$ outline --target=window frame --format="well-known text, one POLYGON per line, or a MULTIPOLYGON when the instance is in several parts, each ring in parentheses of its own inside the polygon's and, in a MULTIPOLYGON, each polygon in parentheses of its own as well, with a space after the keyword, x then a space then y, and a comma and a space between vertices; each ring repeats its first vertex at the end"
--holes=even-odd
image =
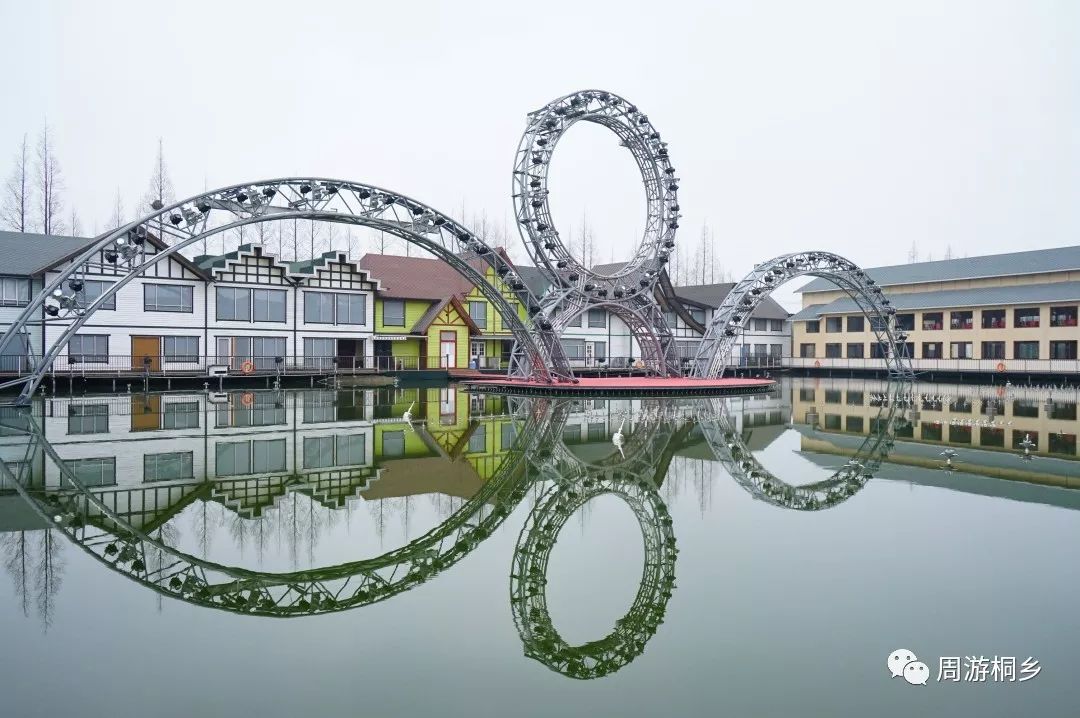
MULTIPOLYGON (((382 301, 382 325, 385 327, 406 327, 406 303, 404 299, 394 298, 384 298, 382 301), (400 306, 400 323, 393 323, 387 320, 387 307, 392 305, 395 306, 400 306)), ((397 316, 395 313, 394 317, 396 320, 397 316)))
POLYGON ((161 361, 171 363, 194 362, 198 362, 200 357, 199 348, 200 340, 200 336, 182 335, 169 335, 162 337, 161 346, 161 361), (176 353, 175 348, 176 340, 194 340, 194 354, 189 354, 185 353, 181 354, 176 353), (170 341, 174 344, 171 358, 168 348, 170 341))
POLYGON ((143 284, 143 312, 194 313, 194 285, 148 282, 143 284), (161 308, 156 295, 161 288, 180 289, 180 298, 179 309, 161 308), (150 306, 149 295, 152 287, 155 294, 154 306, 150 306), (189 300, 186 310, 184 306, 185 297, 189 300))
POLYGON ((70 337, 67 348, 69 362, 75 363, 92 364, 107 364, 109 361, 109 341, 110 335, 106 334, 86 334, 76 333, 70 337), (95 344, 99 340, 104 339, 105 354, 102 354, 96 351, 97 347, 93 353, 79 352, 72 352, 73 343, 77 340, 81 342, 87 339, 93 339, 95 344))
POLYGON ((252 323, 253 312, 252 301, 252 289, 247 287, 215 286, 215 321, 224 322, 252 323), (222 292, 229 292, 234 293, 234 298, 229 301, 234 308, 241 305, 246 306, 246 317, 242 318, 227 318, 222 316, 222 292), (246 300, 242 303, 236 301, 235 297, 235 293, 246 293, 246 300))

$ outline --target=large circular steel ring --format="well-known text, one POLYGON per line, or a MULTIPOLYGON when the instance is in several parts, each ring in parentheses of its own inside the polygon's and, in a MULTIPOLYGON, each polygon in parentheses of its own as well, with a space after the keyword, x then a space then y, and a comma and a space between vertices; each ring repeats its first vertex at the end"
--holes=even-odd
POLYGON ((529 114, 527 128, 518 147, 513 177, 516 214, 523 240, 536 266, 546 268, 554 286, 579 287, 587 298, 632 295, 651 288, 674 247, 674 236, 678 227, 679 207, 677 199, 678 182, 666 144, 647 116, 633 104, 613 93, 597 90, 583 90, 564 96, 529 114), (610 129, 631 152, 640 171, 646 194, 647 215, 643 238, 633 258, 613 274, 599 277, 573 256, 561 239, 552 219, 548 193, 548 174, 550 161, 558 141, 573 124, 583 121, 596 123, 610 129))

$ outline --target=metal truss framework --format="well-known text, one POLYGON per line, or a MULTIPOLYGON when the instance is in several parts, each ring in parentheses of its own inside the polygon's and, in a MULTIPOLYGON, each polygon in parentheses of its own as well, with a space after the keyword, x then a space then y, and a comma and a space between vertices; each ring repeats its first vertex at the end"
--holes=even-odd
POLYGON ((692 372, 695 377, 722 377, 733 349, 758 305, 778 287, 791 279, 804 276, 814 276, 832 281, 851 298, 867 318, 891 377, 906 379, 914 377, 905 342, 908 336, 895 327, 895 309, 876 284, 863 270, 845 258, 830 253, 814 251, 788 254, 757 265, 749 275, 733 287, 713 316, 693 360, 692 372))
POLYGON ((382 601, 432 579, 476 548, 521 504, 532 486, 550 478, 543 465, 555 459, 563 472, 530 513, 511 562, 511 604, 527 655, 562 673, 577 678, 596 678, 619 669, 639 655, 661 622, 674 585, 675 544, 670 514, 657 492, 673 456, 691 428, 688 417, 665 413, 658 404, 646 405, 623 450, 593 464, 577 461, 562 443, 566 417, 573 408, 573 401, 513 400, 510 410, 520 428, 513 446, 494 475, 479 492, 438 527, 402 547, 376 558, 290 573, 271 573, 227 566, 187 554, 132 526, 83 484, 50 446, 30 411, 23 411, 28 439, 24 462, 0 465, 0 472, 44 519, 105 566, 158 593, 199 606, 250 615, 293 617, 342 611, 382 601), (633 607, 608 638, 574 648, 560 641, 551 625, 542 594, 543 574, 559 530, 576 510, 590 500, 605 493, 622 497, 638 517, 647 554, 642 579, 633 607), (30 468, 41 453, 58 468, 69 491, 49 492, 33 486, 30 468))
POLYGON ((741 437, 724 401, 712 400, 711 419, 700 422, 701 431, 713 454, 737 483, 755 498, 777 507, 802 511, 813 511, 831 508, 849 499, 865 486, 888 456, 894 445, 897 425, 906 422, 905 412, 911 405, 911 387, 907 381, 889 385, 880 403, 879 413, 871 422, 871 432, 847 462, 828 479, 806 485, 791 485, 778 478, 759 463, 741 437))
POLYGON ((26 376, 0 384, 0 388, 23 386, 17 403, 26 404, 52 362, 87 319, 123 287, 157 263, 212 235, 259 222, 294 219, 314 220, 355 225, 380 230, 418 246, 446 262, 473 283, 499 313, 515 340, 509 371, 512 376, 549 382, 572 380, 573 374, 552 323, 543 316, 540 305, 512 265, 498 252, 453 219, 409 197, 371 185, 335 179, 292 177, 235 185, 198 195, 161 209, 102 236, 78 256, 32 300, 0 340, 0 351, 19 336, 26 343, 27 327, 45 318, 71 321, 59 338, 39 357, 29 357, 34 367, 26 376), (115 271, 127 271, 100 296, 88 302, 84 291, 86 274, 96 270, 115 271), (491 265, 506 287, 502 292, 468 261, 477 256, 491 265), (148 237, 152 232, 167 245, 156 253, 147 251, 148 237), (527 309, 527 319, 521 320, 509 300, 516 299, 527 309), (211 227, 211 216, 227 216, 229 222, 211 227))
POLYGON ((654 287, 674 246, 680 208, 677 199, 678 183, 666 143, 644 113, 628 101, 612 93, 599 90, 583 90, 562 97, 529 114, 528 125, 518 147, 513 175, 513 193, 519 230, 534 264, 546 272, 552 288, 542 299, 543 312, 560 334, 582 310, 603 305, 626 323, 642 349, 644 364, 655 374, 677 376, 680 372, 672 334, 653 296, 654 287), (564 244, 554 224, 549 206, 548 171, 554 149, 565 132, 576 122, 592 122, 610 129, 631 152, 640 171, 646 195, 646 220, 643 238, 633 258, 612 275, 600 275, 582 264, 564 244))

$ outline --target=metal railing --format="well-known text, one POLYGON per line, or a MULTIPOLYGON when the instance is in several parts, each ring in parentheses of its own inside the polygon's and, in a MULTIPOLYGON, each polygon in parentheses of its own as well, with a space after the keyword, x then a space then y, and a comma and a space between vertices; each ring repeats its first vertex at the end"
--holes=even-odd
MULTIPOLYGON (((67 354, 57 357, 47 373, 56 376, 201 376, 222 374, 229 375, 325 374, 363 372, 368 373, 372 371, 365 356, 312 357, 308 356, 253 356, 247 355, 173 356, 67 354)), ((0 362, 0 375, 17 377, 29 373, 33 368, 28 359, 21 357, 1 357, 0 362)))

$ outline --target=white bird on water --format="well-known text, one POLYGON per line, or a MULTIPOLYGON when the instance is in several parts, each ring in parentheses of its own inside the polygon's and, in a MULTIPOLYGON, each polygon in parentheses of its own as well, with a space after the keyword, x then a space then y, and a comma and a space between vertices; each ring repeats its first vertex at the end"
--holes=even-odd
POLYGON ((410 424, 412 423, 412 411, 415 401, 413 401, 406 410, 403 415, 403 421, 410 424))
POLYGON ((623 450, 624 440, 623 429, 625 422, 625 417, 623 417, 619 427, 613 435, 611 440, 613 445, 618 449, 621 456, 625 458, 624 448, 623 450))

